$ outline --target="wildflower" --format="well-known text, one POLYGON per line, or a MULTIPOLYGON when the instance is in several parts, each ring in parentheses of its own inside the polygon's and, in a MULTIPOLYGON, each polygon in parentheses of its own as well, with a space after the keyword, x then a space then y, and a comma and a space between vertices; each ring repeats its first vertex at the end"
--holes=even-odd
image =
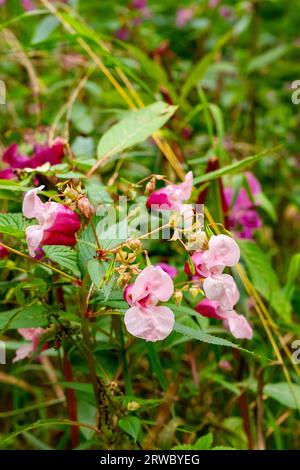
POLYGON ((152 193, 148 198, 146 204, 149 209, 152 205, 156 205, 164 209, 178 211, 182 211, 184 207, 184 202, 190 198, 192 190, 193 184, 193 174, 190 170, 187 174, 184 181, 178 185, 173 184, 167 185, 167 186, 152 193))
POLYGON ((17 349, 16 354, 12 362, 16 362, 30 356, 30 354, 34 352, 38 349, 40 336, 45 332, 45 330, 41 328, 20 328, 22 329, 18 329, 18 331, 24 339, 31 342, 32 343, 25 344, 21 346, 21 347, 17 349))
POLYGON ((45 186, 40 187, 29 191, 25 195, 23 203, 23 213, 25 217, 29 219, 34 218, 38 221, 38 225, 29 226, 26 230, 26 237, 30 256, 34 257, 38 248, 42 245, 64 245, 71 246, 76 244, 75 234, 79 230, 81 225, 79 216, 67 206, 54 202, 49 202, 43 203, 36 194, 45 186))
POLYGON ((167 301, 172 295, 174 291, 173 281, 169 275, 159 266, 149 266, 140 273, 133 284, 126 287, 124 291, 124 298, 130 306, 125 315, 125 324, 128 331, 134 336, 153 342, 166 338, 171 332, 175 323, 174 315, 171 309, 167 307, 157 305, 159 301, 167 301))
POLYGON ((36 145, 34 148, 33 155, 30 157, 20 154, 17 143, 10 145, 3 154, 2 160, 10 166, 0 172, 0 178, 5 179, 14 179, 14 170, 29 168, 33 169, 39 167, 48 162, 52 165, 60 164, 64 156, 64 146, 62 140, 58 139, 51 146, 43 145, 36 145))
POLYGON ((224 274, 220 274, 222 275, 206 278, 203 283, 203 288, 207 299, 202 300, 195 308, 196 311, 205 317, 218 319, 223 321, 224 327, 228 329, 235 338, 240 339, 251 339, 253 334, 252 328, 245 317, 242 315, 237 314, 234 308, 239 299, 239 292, 235 282, 231 275, 224 274))
POLYGON ((241 188, 236 199, 233 204, 233 192, 232 188, 225 188, 224 193, 227 204, 233 207, 229 210, 228 225, 239 238, 252 239, 253 237, 253 232, 262 226, 262 222, 260 217, 256 211, 256 207, 258 206, 258 197, 261 192, 261 187, 259 182, 251 172, 247 172, 246 177, 251 195, 251 200, 245 188, 241 188))
POLYGON ((167 273, 171 278, 175 278, 177 276, 178 272, 177 268, 166 263, 158 263, 155 265, 161 267, 161 269, 167 273))
MULTIPOLYGON (((196 251, 191 257, 194 267, 196 276, 206 277, 213 275, 221 274, 226 266, 230 266, 231 267, 237 264, 240 256, 240 249, 236 242, 229 236, 220 234, 216 236, 211 237, 208 243, 208 250, 203 251, 203 250, 196 251)), ((190 275, 191 275, 189 264, 187 262, 185 268, 185 272, 190 275)))

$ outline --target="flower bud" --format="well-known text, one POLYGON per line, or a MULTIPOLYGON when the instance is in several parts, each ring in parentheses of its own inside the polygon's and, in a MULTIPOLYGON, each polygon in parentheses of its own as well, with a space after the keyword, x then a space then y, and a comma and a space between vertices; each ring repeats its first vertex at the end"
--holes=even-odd
POLYGON ((145 195, 149 196, 151 194, 155 191, 156 185, 156 181, 155 177, 152 177, 148 183, 146 184, 145 191, 145 195))
POLYGON ((131 274, 127 272, 126 272, 120 276, 117 281, 119 287, 123 288, 130 282, 131 278, 131 274))
POLYGON ((77 205, 78 210, 88 219, 90 219, 92 216, 94 212, 94 209, 90 203, 87 197, 83 196, 78 200, 77 205))
POLYGON ((134 401, 133 402, 129 402, 127 406, 127 409, 130 411, 135 411, 139 409, 140 407, 139 403, 138 403, 134 401))
POLYGON ((182 301, 183 297, 183 293, 181 291, 177 290, 176 290, 173 295, 174 299, 176 305, 180 305, 182 301))

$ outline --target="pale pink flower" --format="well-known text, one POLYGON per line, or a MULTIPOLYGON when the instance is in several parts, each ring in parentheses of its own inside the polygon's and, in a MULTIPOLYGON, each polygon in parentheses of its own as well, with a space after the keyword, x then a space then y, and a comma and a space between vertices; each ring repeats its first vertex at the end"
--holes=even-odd
POLYGON ((49 202, 43 203, 36 193, 43 189, 43 185, 26 193, 23 202, 23 213, 25 217, 29 219, 34 218, 38 221, 38 225, 29 226, 26 230, 26 238, 30 256, 34 257, 38 248, 42 245, 64 245, 71 246, 76 244, 76 240, 75 233, 79 230, 81 225, 79 216, 69 208, 61 204, 54 202, 49 202))
MULTIPOLYGON (((222 274, 226 266, 232 267, 238 263, 240 256, 240 249, 236 242, 229 236, 220 234, 216 236, 211 237, 208 244, 208 250, 204 251, 196 251, 191 257, 195 270, 195 275, 205 277, 222 274)), ((186 262, 185 268, 185 272, 191 276, 190 265, 186 262)))
POLYGON ((165 339, 171 332, 173 328, 175 320, 174 315, 171 309, 167 307, 157 305, 159 301, 165 302, 170 298, 174 291, 174 286, 171 278, 160 266, 149 266, 140 273, 133 284, 127 287, 124 292, 124 298, 131 307, 127 311, 124 319, 127 330, 134 336, 153 342, 165 339))
POLYGON ((30 356, 30 355, 38 349, 40 336, 45 332, 45 330, 41 328, 21 328, 17 330, 21 336, 28 341, 30 341, 30 343, 22 345, 21 347, 17 349, 16 354, 12 362, 16 362, 30 356))
POLYGON ((227 274, 222 274, 212 277, 208 277, 204 280, 203 284, 203 288, 206 296, 209 300, 213 300, 218 301, 222 309, 228 310, 232 310, 234 306, 239 300, 239 292, 236 284, 232 276, 227 274))
POLYGON ((223 322, 224 326, 229 329, 229 330, 234 337, 238 339, 252 339, 253 333, 252 327, 248 322, 246 318, 242 315, 237 314, 234 310, 227 312, 227 316, 223 322))

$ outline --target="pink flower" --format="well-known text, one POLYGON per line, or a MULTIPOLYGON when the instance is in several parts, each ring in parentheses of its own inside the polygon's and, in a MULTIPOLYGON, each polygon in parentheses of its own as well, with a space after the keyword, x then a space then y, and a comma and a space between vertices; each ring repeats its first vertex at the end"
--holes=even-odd
MULTIPOLYGON (((249 197, 245 188, 241 188, 233 205, 229 212, 228 223, 230 229, 240 238, 253 239, 253 231, 261 227, 262 223, 260 216, 256 213, 256 208, 258 205, 258 200, 257 198, 261 192, 261 187, 259 182, 251 172, 246 172, 246 178, 253 201, 249 197)), ((226 202, 228 206, 232 206, 233 196, 233 188, 225 188, 224 193, 226 202)))
POLYGON ((34 218, 38 221, 38 225, 29 226, 26 230, 26 237, 30 256, 34 257, 38 248, 42 245, 64 245, 71 246, 76 244, 76 240, 75 233, 79 230, 81 225, 79 216, 69 208, 61 204, 54 202, 50 202, 42 203, 37 194, 44 186, 26 192, 23 203, 23 213, 25 217, 29 219, 34 218))
POLYGON ((212 277, 208 277, 204 280, 203 284, 203 288, 206 296, 209 300, 213 300, 218 301, 222 309, 228 310, 232 310, 234 306, 239 300, 239 292, 233 277, 227 274, 222 274, 212 277))
POLYGON ((133 284, 127 287, 124 292, 124 297, 130 306, 125 315, 125 325, 128 331, 134 336, 153 342, 165 339, 171 332, 175 323, 174 315, 171 309, 167 307, 157 305, 159 301, 165 302, 170 298, 174 291, 173 281, 169 275, 159 266, 149 266, 140 273, 133 284))
POLYGON ((3 154, 2 159, 7 164, 11 167, 0 172, 1 178, 6 179, 11 179, 15 176, 13 170, 18 169, 30 168, 34 169, 48 162, 52 165, 60 164, 64 156, 64 146, 63 142, 58 138, 49 148, 47 145, 36 145, 34 148, 34 154, 30 157, 26 156, 19 153, 18 146, 17 144, 13 144, 9 146, 3 154))
POLYGON ((211 300, 203 299, 194 309, 203 316, 210 318, 214 318, 218 320, 222 320, 224 327, 228 329, 235 338, 240 339, 251 339, 253 335, 253 331, 252 328, 245 317, 243 315, 239 315, 232 309, 228 310, 223 308, 219 302, 215 300, 211 300))
POLYGON ((227 316, 223 322, 224 326, 229 329, 229 330, 234 337, 238 339, 252 339, 253 333, 252 327, 248 322, 246 318, 242 315, 237 314, 234 310, 227 312, 227 316))
POLYGON ((45 330, 41 328, 20 328, 22 329, 18 329, 18 331, 24 339, 31 342, 31 343, 23 345, 19 348, 17 349, 15 357, 12 362, 16 362, 30 356, 30 354, 37 350, 38 349, 39 341, 40 336, 45 332, 45 330))
POLYGON ((188 7, 190 8, 179 8, 176 13, 176 25, 178 28, 182 28, 193 18, 194 14, 194 8, 188 7))
POLYGON ((208 8, 214 8, 219 5, 220 0, 209 0, 208 6, 210 7, 208 8))
POLYGON ((184 207, 184 202, 190 198, 193 186, 193 174, 191 171, 186 174, 184 182, 178 185, 171 184, 152 193, 148 198, 146 204, 149 209, 152 205, 156 205, 164 209, 169 210, 182 211, 184 207))
POLYGON ((166 263, 158 263, 155 265, 161 267, 161 269, 167 273, 171 278, 175 278, 176 277, 178 272, 177 268, 166 263))
MULTIPOLYGON (((196 251, 191 257, 195 270, 195 275, 205 277, 221 274, 227 265, 231 267, 238 263, 240 256, 240 249, 236 242, 229 236, 220 234, 216 236, 211 237, 208 244, 208 250, 204 251, 196 251)), ((191 276, 191 272, 188 263, 185 264, 185 272, 191 276)))

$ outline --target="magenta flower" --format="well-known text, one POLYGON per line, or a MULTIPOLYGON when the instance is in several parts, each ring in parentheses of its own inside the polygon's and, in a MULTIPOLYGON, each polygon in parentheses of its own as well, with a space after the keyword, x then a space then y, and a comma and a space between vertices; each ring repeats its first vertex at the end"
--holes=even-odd
POLYGON ((81 225, 79 216, 69 208, 61 204, 54 202, 50 202, 42 203, 37 194, 44 186, 26 192, 23 203, 23 213, 25 217, 29 219, 34 218, 38 221, 38 225, 29 226, 26 230, 26 237, 30 256, 34 257, 38 248, 43 245, 62 245, 71 246, 76 244, 76 240, 75 233, 79 230, 81 225))
POLYGON ((214 318, 219 320, 224 318, 222 316, 222 311, 220 306, 218 302, 213 300, 203 299, 197 306, 196 304, 195 310, 203 316, 209 318, 214 318))
MULTIPOLYGON (((261 187, 259 182, 251 172, 247 172, 246 177, 253 201, 251 201, 245 188, 241 188, 235 201, 232 208, 229 210, 228 225, 231 230, 240 238, 253 239, 253 232, 257 229, 261 227, 262 223, 260 216, 256 213, 256 208, 258 205, 258 197, 261 192, 261 187)), ((233 188, 225 188, 224 193, 226 202, 228 206, 232 206, 233 196, 233 188)))
POLYGON ((161 267, 161 269, 167 273, 172 279, 176 277, 178 272, 177 268, 166 263, 158 263, 155 265, 161 267))
MULTIPOLYGON (((205 277, 221 274, 224 270, 226 266, 232 267, 238 263, 240 256, 240 250, 235 240, 228 236, 220 234, 216 236, 211 237, 208 244, 208 250, 204 251, 196 251, 191 257, 192 263, 193 261, 196 276, 205 277)), ((185 272, 190 275, 192 274, 188 263, 185 264, 185 272)))
POLYGON ((124 298, 130 306, 125 315, 125 325, 129 333, 139 338, 154 342, 165 339, 173 330, 175 320, 174 315, 171 309, 167 307, 157 305, 159 301, 167 302, 174 292, 173 280, 160 266, 149 266, 140 273, 133 284, 127 287, 124 291, 124 298))
POLYGON ((176 13, 176 25, 178 28, 182 28, 190 21, 191 21, 194 15, 194 8, 191 7, 187 8, 189 7, 185 8, 178 8, 177 12, 176 13))
POLYGON ((136 9, 141 10, 145 9, 147 6, 147 2, 148 4, 147 0, 133 0, 132 3, 132 7, 136 9))
POLYGON ((178 185, 173 184, 167 185, 167 186, 152 193, 148 198, 146 204, 149 209, 153 204, 163 209, 179 211, 182 211, 184 207, 184 202, 190 198, 192 190, 193 184, 193 174, 190 170, 187 174, 184 181, 178 185))
POLYGON ((5 247, 1 246, 0 247, 0 259, 1 259, 5 258, 8 254, 8 250, 5 247))
POLYGON ((0 178, 5 179, 12 179, 14 176, 14 170, 19 169, 30 168, 34 169, 46 163, 50 163, 51 165, 55 165, 61 163, 64 156, 64 145, 62 140, 57 139, 52 146, 42 145, 36 145, 32 156, 30 157, 20 154, 17 144, 13 144, 8 147, 3 154, 2 160, 9 165, 9 168, 5 169, 0 172, 0 178))
POLYGON ((22 345, 21 347, 17 349, 16 354, 12 362, 16 362, 30 356, 33 352, 37 350, 39 345, 39 339, 41 335, 45 332, 45 330, 41 328, 20 328, 22 329, 18 329, 18 331, 21 335, 22 337, 28 341, 30 341, 30 343, 22 345))

